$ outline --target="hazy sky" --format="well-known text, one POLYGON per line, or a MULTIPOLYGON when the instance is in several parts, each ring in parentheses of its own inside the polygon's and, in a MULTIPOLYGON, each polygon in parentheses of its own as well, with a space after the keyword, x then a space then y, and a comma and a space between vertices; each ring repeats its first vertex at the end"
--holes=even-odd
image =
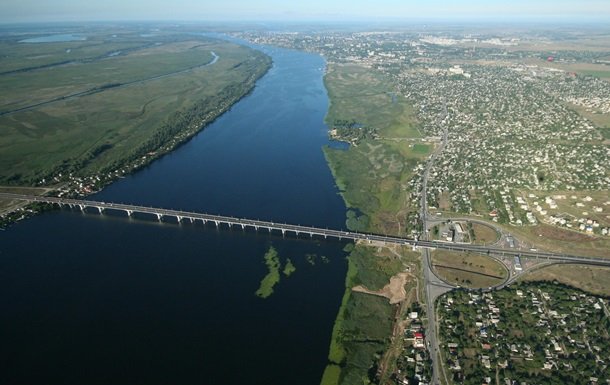
POLYGON ((610 20, 610 0, 305 0, 108 0, 0 0, 0 22, 49 21, 130 20, 278 20, 282 21, 337 20, 425 19, 441 19, 508 20, 512 19, 529 20, 533 19, 595 21, 610 20))

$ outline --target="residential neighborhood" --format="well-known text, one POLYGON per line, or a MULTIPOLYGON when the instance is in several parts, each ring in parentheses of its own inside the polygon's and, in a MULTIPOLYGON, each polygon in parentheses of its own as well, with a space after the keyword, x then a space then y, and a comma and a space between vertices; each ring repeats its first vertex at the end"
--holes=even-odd
POLYGON ((403 341, 403 350, 396 362, 396 368, 393 377, 396 384, 401 385, 410 385, 417 384, 424 385, 430 383, 432 370, 429 352, 427 349, 426 337, 424 323, 422 319, 421 311, 414 311, 420 309, 418 304, 414 304, 409 312, 407 317, 408 325, 404 332, 403 341))
MULTIPOLYGON (((355 64, 387 76, 393 86, 388 92, 403 97, 414 107, 424 143, 440 145, 444 129, 447 133, 447 143, 430 172, 427 201, 432 211, 464 213, 515 226, 529 226, 545 223, 579 232, 607 236, 610 231, 610 202, 605 194, 594 201, 590 209, 570 213, 545 205, 555 195, 568 195, 575 210, 580 197, 577 191, 605 191, 610 184, 609 148, 598 126, 607 121, 610 110, 610 83, 595 77, 559 69, 557 65, 570 65, 577 62, 594 62, 604 54, 583 50, 557 53, 531 50, 529 44, 538 37, 529 36, 423 32, 406 30, 401 32, 303 32, 281 33, 245 32, 235 35, 257 43, 319 52, 327 58, 329 65, 355 64)), ((352 136, 375 135, 375 127, 362 126, 356 123, 339 129, 341 139, 354 143, 352 136)), ((418 201, 425 165, 421 163, 414 168, 415 175, 408 184, 413 205, 418 201)))
POLYGON ((447 294, 438 301, 440 344, 447 377, 454 384, 498 384, 502 385, 547 384, 610 384, 610 316, 608 299, 594 296, 573 288, 551 283, 515 284, 499 291, 482 292, 455 291, 447 294))

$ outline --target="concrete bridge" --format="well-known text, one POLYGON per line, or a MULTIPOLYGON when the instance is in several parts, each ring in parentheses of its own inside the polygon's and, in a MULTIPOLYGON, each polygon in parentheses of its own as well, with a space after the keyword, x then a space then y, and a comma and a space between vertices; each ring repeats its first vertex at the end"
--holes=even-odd
POLYGON ((173 217, 179 222, 188 221, 192 223, 200 221, 204 224, 212 223, 217 227, 223 226, 232 227, 250 228, 257 231, 262 230, 284 234, 306 235, 327 238, 347 239, 357 241, 380 242, 388 244, 404 245, 432 249, 439 249, 505 256, 515 256, 589 264, 610 266, 610 254, 608 259, 538 251, 509 249, 496 247, 421 240, 410 238, 330 229, 250 219, 216 215, 186 211, 158 208, 127 204, 105 202, 86 200, 21 194, 0 193, 0 199, 7 200, 19 200, 52 204, 74 208, 78 208, 82 211, 88 209, 96 210, 101 213, 107 210, 121 211, 132 217, 133 213, 148 214, 161 220, 165 217, 173 217))

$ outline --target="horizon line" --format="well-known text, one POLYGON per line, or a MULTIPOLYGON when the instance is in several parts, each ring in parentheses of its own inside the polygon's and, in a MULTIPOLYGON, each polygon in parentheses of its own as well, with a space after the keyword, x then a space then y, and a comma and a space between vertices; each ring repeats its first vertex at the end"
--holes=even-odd
POLYGON ((426 16, 416 17, 412 16, 403 18, 396 17, 344 18, 300 18, 296 19, 258 18, 226 18, 220 17, 216 18, 182 19, 159 19, 153 18, 133 19, 129 18, 121 19, 71 19, 45 20, 38 19, 24 20, 0 20, 0 25, 62 24, 87 23, 174 23, 201 24, 205 23, 218 24, 270 23, 277 24, 305 24, 309 23, 320 24, 388 24, 408 22, 425 23, 441 23, 445 24, 449 23, 458 24, 462 23, 471 24, 495 24, 500 23, 507 24, 550 23, 565 25, 570 25, 586 23, 610 23, 610 16, 560 16, 556 15, 542 16, 531 16, 501 17, 487 17, 483 16, 469 17, 456 16, 452 17, 432 17, 426 16))

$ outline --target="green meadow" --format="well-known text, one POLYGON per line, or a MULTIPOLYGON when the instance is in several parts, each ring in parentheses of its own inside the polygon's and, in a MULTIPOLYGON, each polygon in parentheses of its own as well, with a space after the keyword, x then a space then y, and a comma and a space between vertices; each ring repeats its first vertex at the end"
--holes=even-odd
POLYGON ((91 36, 87 41, 31 44, 4 41, 0 44, 5 50, 0 62, 0 113, 47 102, 51 103, 21 111, 0 115, 0 184, 29 185, 70 173, 80 176, 89 176, 117 169, 145 156, 172 149, 163 147, 169 140, 193 134, 250 91, 256 81, 270 67, 270 59, 261 53, 235 44, 189 35, 165 35, 143 38, 136 34, 125 34, 114 40, 106 36, 91 36), (67 49, 72 63, 58 65, 66 55, 67 49), (77 97, 68 96, 93 89, 97 92, 77 97), (212 51, 220 57, 216 63, 207 66, 213 59, 212 51), (107 53, 121 51, 113 57, 107 53), (20 68, 24 71, 8 73, 20 68), (120 87, 112 85, 127 84, 120 87))

